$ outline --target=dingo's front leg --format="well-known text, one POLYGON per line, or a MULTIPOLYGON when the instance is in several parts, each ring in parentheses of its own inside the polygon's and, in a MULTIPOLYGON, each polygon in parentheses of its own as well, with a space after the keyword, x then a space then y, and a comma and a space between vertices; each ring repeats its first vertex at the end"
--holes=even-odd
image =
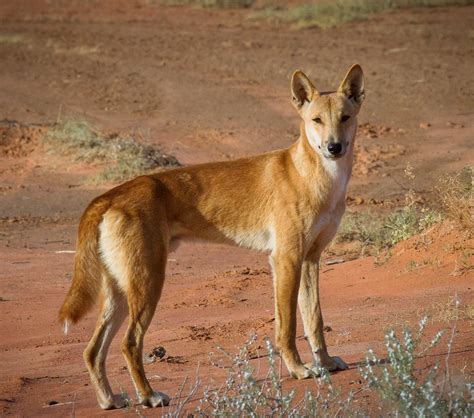
POLYGON ((347 369, 348 365, 338 357, 330 357, 328 353, 323 330, 324 327, 320 304, 319 293, 319 256, 316 260, 305 260, 302 266, 301 283, 298 298, 299 306, 304 325, 305 335, 309 342, 315 363, 316 364, 305 365, 318 375, 320 367, 328 369, 330 371, 347 369))
POLYGON ((296 315, 298 291, 301 273, 301 262, 292 258, 283 252, 279 252, 271 256, 271 263, 273 268, 275 295, 275 328, 276 344, 285 363, 290 374, 294 377, 299 379, 303 379, 311 376, 311 371, 304 367, 296 347, 296 315))

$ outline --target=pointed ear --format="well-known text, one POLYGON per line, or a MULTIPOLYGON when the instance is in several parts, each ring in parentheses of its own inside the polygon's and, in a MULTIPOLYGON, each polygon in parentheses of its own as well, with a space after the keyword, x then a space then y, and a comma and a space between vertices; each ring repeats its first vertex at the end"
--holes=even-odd
POLYGON ((347 74, 337 90, 346 95, 348 99, 354 102, 360 106, 365 97, 364 86, 364 77, 362 69, 359 64, 354 64, 349 70, 347 74))
POLYGON ((291 80, 292 100, 294 105, 299 111, 306 102, 310 102, 315 95, 319 94, 311 82, 308 78, 303 72, 298 70, 294 72, 291 80))

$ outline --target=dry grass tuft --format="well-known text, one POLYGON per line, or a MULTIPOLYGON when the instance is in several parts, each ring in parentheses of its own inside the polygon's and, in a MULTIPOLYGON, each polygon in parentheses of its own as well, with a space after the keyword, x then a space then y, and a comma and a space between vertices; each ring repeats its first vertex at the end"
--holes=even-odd
POLYGON ((474 224, 473 211, 474 207, 473 188, 473 167, 465 167, 458 175, 447 175, 441 178, 436 188, 436 191, 439 197, 442 208, 447 218, 452 220, 464 229, 472 232, 474 229, 474 224))
POLYGON ((163 154, 160 150, 152 146, 143 144, 137 139, 138 135, 127 137, 123 137, 116 134, 104 135, 83 121, 68 120, 51 127, 46 136, 46 146, 50 152, 58 153, 64 155, 69 156, 78 161, 84 161, 89 163, 100 162, 107 164, 106 168, 96 176, 93 182, 108 181, 114 182, 127 180, 155 169, 165 167, 175 167, 180 165, 175 157, 163 154))
POLYGON ((253 4, 254 0, 162 0, 161 3, 165 5, 172 6, 194 6, 208 8, 225 9, 229 9, 248 8, 253 4))
POLYGON ((23 36, 19 34, 0 34, 0 44, 4 43, 9 44, 14 44, 18 43, 25 42, 25 40, 23 36))
POLYGON ((462 304, 454 297, 449 297, 445 302, 441 302, 436 304, 432 306, 431 310, 433 313, 432 320, 440 322, 449 323, 453 321, 465 320, 472 321, 474 320, 474 305, 470 304, 462 304))

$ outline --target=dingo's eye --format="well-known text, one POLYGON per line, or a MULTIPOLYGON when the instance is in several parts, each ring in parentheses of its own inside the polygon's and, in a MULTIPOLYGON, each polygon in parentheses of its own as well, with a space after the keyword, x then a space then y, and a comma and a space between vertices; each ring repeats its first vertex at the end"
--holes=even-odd
POLYGON ((318 124, 322 124, 322 121, 320 117, 315 117, 317 118, 313 119, 314 122, 318 124))
POLYGON ((343 117, 342 115, 341 121, 344 122, 348 120, 349 118, 350 120, 350 116, 348 115, 344 115, 343 117))

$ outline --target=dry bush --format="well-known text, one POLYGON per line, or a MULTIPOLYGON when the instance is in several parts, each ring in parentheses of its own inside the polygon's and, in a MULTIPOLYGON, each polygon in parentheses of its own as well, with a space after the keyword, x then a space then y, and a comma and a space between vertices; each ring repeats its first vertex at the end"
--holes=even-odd
POLYGON ((474 228, 473 207, 474 209, 473 188, 473 171, 472 167, 465 167, 459 174, 453 175, 447 175, 441 178, 435 189, 440 200, 443 211, 448 219, 451 219, 464 229, 472 232, 474 228))
POLYGON ((108 165, 93 181, 123 181, 161 167, 175 167, 180 165, 175 157, 164 154, 158 149, 152 146, 142 144, 135 136, 123 137, 116 134, 104 135, 92 127, 87 122, 74 120, 67 120, 54 126, 48 130, 45 138, 46 146, 49 151, 70 157, 76 160, 91 163, 101 161, 108 165))

